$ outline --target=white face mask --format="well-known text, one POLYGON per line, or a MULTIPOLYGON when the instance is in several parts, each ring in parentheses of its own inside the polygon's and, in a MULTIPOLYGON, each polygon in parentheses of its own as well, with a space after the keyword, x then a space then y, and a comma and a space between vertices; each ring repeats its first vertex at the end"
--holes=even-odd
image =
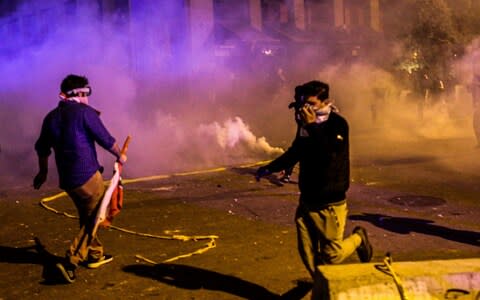
POLYGON ((316 123, 321 123, 326 121, 327 120, 328 120, 330 113, 332 110, 332 104, 330 103, 325 106, 321 108, 315 108, 316 119, 316 123))
POLYGON ((62 97, 60 98, 66 101, 74 101, 80 103, 82 103, 88 105, 88 96, 83 97, 77 96, 76 97, 72 97, 66 98, 62 97))
POLYGON ((332 103, 328 103, 328 104, 324 106, 321 108, 314 107, 315 112, 317 116, 320 115, 326 115, 330 113, 332 109, 331 104, 332 103))
POLYGON ((84 96, 86 97, 76 97, 79 101, 81 103, 88 105, 88 96, 84 96))

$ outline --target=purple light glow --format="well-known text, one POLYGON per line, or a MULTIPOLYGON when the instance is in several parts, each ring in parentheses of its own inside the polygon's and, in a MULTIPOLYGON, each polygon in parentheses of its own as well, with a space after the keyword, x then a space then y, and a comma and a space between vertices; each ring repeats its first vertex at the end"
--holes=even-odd
MULTIPOLYGON (((400 97, 402 89, 390 74, 365 61, 346 61, 336 59, 338 45, 331 43, 298 43, 269 36, 264 32, 229 22, 233 20, 245 20, 246 9, 227 10, 227 6, 213 7, 184 7, 183 1, 129 1, 112 8, 101 4, 109 1, 56 1, 52 0, 18 7, 1 18, 2 42, 0 49, 0 116, 3 128, 0 132, 0 169, 7 170, 3 176, 31 180, 37 169, 33 144, 39 133, 42 117, 58 103, 59 84, 67 74, 75 73, 87 76, 93 89, 90 104, 101 111, 103 121, 120 142, 130 133, 133 137, 129 152, 130 167, 126 169, 126 176, 142 176, 264 159, 268 152, 260 152, 257 143, 267 147, 287 147, 296 130, 292 114, 286 107, 292 98, 294 87, 308 80, 318 79, 331 83, 332 97, 355 129, 374 125, 401 139, 411 135, 438 136, 463 136, 471 134, 468 127, 448 127, 452 120, 440 113, 441 108, 431 107, 428 112, 429 128, 413 128, 409 125, 415 117, 414 109, 400 97), (377 85, 388 91, 383 101, 388 109, 382 112, 381 124, 371 125, 371 104, 377 85), (235 131, 239 139, 230 149, 218 141, 231 140, 235 131), (217 21, 228 11, 220 27, 217 21), (255 138, 265 136, 267 141, 255 138)), ((464 119, 469 117, 469 99, 463 97, 456 100, 464 119)), ((101 162, 110 167, 111 156, 99 150, 101 162)), ((459 67, 468 81, 467 58, 459 67)), ((52 156, 50 174, 55 174, 52 156)))

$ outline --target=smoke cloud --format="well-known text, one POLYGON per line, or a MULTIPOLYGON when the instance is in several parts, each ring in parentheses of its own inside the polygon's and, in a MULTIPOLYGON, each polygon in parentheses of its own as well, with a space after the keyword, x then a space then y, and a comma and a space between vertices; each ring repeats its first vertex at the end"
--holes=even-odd
MULTIPOLYGON (((318 48, 302 45, 286 59, 292 63, 285 66, 285 62, 272 56, 251 55, 252 49, 238 46, 231 56, 213 55, 211 47, 200 47, 193 56, 185 50, 190 40, 182 26, 185 17, 176 1, 166 1, 161 8, 156 1, 146 1, 130 16, 115 13, 102 19, 96 6, 77 4, 75 16, 55 17, 72 8, 50 5, 44 16, 46 27, 34 30, 21 41, 7 28, 17 20, 26 20, 29 15, 29 7, 20 7, 3 18, 8 35, 3 36, 3 49, 19 49, 14 52, 0 51, 0 116, 2 123, 0 134, 0 180, 30 182, 37 171, 36 155, 33 149, 44 115, 57 105, 60 81, 67 75, 73 73, 87 76, 93 89, 90 104, 101 112, 103 122, 120 143, 129 133, 133 137, 129 150, 129 166, 125 169, 126 177, 143 176, 262 160, 275 157, 288 147, 295 134, 296 127, 292 111, 286 107, 292 100, 295 86, 314 79, 325 81, 331 85, 331 96, 343 115, 348 119, 353 133, 369 130, 382 133, 391 140, 401 141, 409 137, 444 138, 472 136, 471 121, 471 97, 466 87, 471 76, 469 55, 457 62, 461 81, 442 95, 443 99, 427 105, 423 112, 423 121, 419 123, 416 100, 398 81, 395 76, 361 59, 344 61, 330 59, 336 50, 335 45, 318 48), (172 37, 167 28, 179 28, 172 37), (145 18, 149 14, 159 14, 160 18, 145 18)), ((114 163, 111 155, 99 149, 99 159, 107 169, 114 163)), ((50 184, 57 184, 53 180, 55 167, 52 156, 50 162, 50 184)), ((470 53, 476 52, 472 44, 470 53)))
MULTIPOLYGON (((135 54, 130 53, 131 43, 140 40, 143 30, 154 31, 141 17, 151 8, 159 14, 159 8, 151 7, 136 10, 139 15, 130 15, 131 27, 126 26, 121 15, 112 15, 110 20, 100 20, 95 6, 86 5, 71 7, 45 6, 52 9, 46 13, 63 15, 63 9, 77 10, 74 19, 59 20, 53 17, 46 23, 48 27, 37 42, 35 36, 29 41, 20 41, 12 35, 3 39, 5 49, 15 49, 19 42, 28 45, 15 53, 2 52, 0 59, 0 72, 2 79, 0 94, 0 115, 3 127, 0 133, 0 162, 2 170, 1 180, 7 181, 20 179, 24 182, 30 182, 37 170, 36 155, 33 148, 34 143, 39 134, 43 117, 57 105, 60 81, 68 74, 78 74, 87 76, 93 89, 90 104, 101 112, 103 122, 120 143, 129 133, 133 138, 129 150, 129 166, 125 171, 128 176, 140 176, 249 161, 268 158, 282 152, 281 148, 270 146, 265 137, 257 137, 261 132, 254 133, 245 122, 243 118, 253 121, 251 116, 242 117, 256 101, 270 102, 255 96, 255 91, 263 88, 248 86, 233 86, 240 81, 231 70, 216 61, 209 52, 200 52, 189 58, 181 54, 172 58, 167 53, 175 53, 172 48, 181 48, 188 38, 179 31, 176 36, 170 38, 162 31, 149 36, 135 54)), ((23 6, 4 18, 6 25, 30 15, 29 7, 23 6)), ((169 20, 177 17, 178 4, 171 4, 161 13, 169 20)), ((99 149, 99 159, 107 169, 114 163, 111 155, 99 149)), ((51 156, 49 174, 55 178, 55 163, 51 156)), ((285 111, 288 101, 280 105, 285 111)))

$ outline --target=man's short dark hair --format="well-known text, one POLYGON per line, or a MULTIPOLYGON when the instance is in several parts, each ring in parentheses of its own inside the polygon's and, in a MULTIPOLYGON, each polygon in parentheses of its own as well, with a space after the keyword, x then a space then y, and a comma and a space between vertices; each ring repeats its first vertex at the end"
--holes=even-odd
POLYGON ((74 89, 81 88, 88 86, 89 83, 87 78, 84 76, 82 76, 71 74, 66 77, 63 80, 60 87, 61 92, 66 94, 70 91, 74 89))
POLYGON ((311 96, 315 96, 320 100, 325 100, 329 98, 329 85, 323 82, 319 81, 311 81, 302 85, 302 91, 305 97, 307 98, 311 96))

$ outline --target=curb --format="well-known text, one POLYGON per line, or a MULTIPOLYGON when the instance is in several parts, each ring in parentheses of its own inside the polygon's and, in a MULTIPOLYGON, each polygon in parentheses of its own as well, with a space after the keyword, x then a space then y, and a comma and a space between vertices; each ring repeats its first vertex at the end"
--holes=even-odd
POLYGON ((360 299, 364 300, 377 299, 407 299, 411 300, 450 299, 480 299, 480 258, 467 259, 438 260, 411 262, 397 262, 390 265, 393 275, 386 269, 384 264, 376 263, 318 266, 311 299, 347 300, 360 299))

